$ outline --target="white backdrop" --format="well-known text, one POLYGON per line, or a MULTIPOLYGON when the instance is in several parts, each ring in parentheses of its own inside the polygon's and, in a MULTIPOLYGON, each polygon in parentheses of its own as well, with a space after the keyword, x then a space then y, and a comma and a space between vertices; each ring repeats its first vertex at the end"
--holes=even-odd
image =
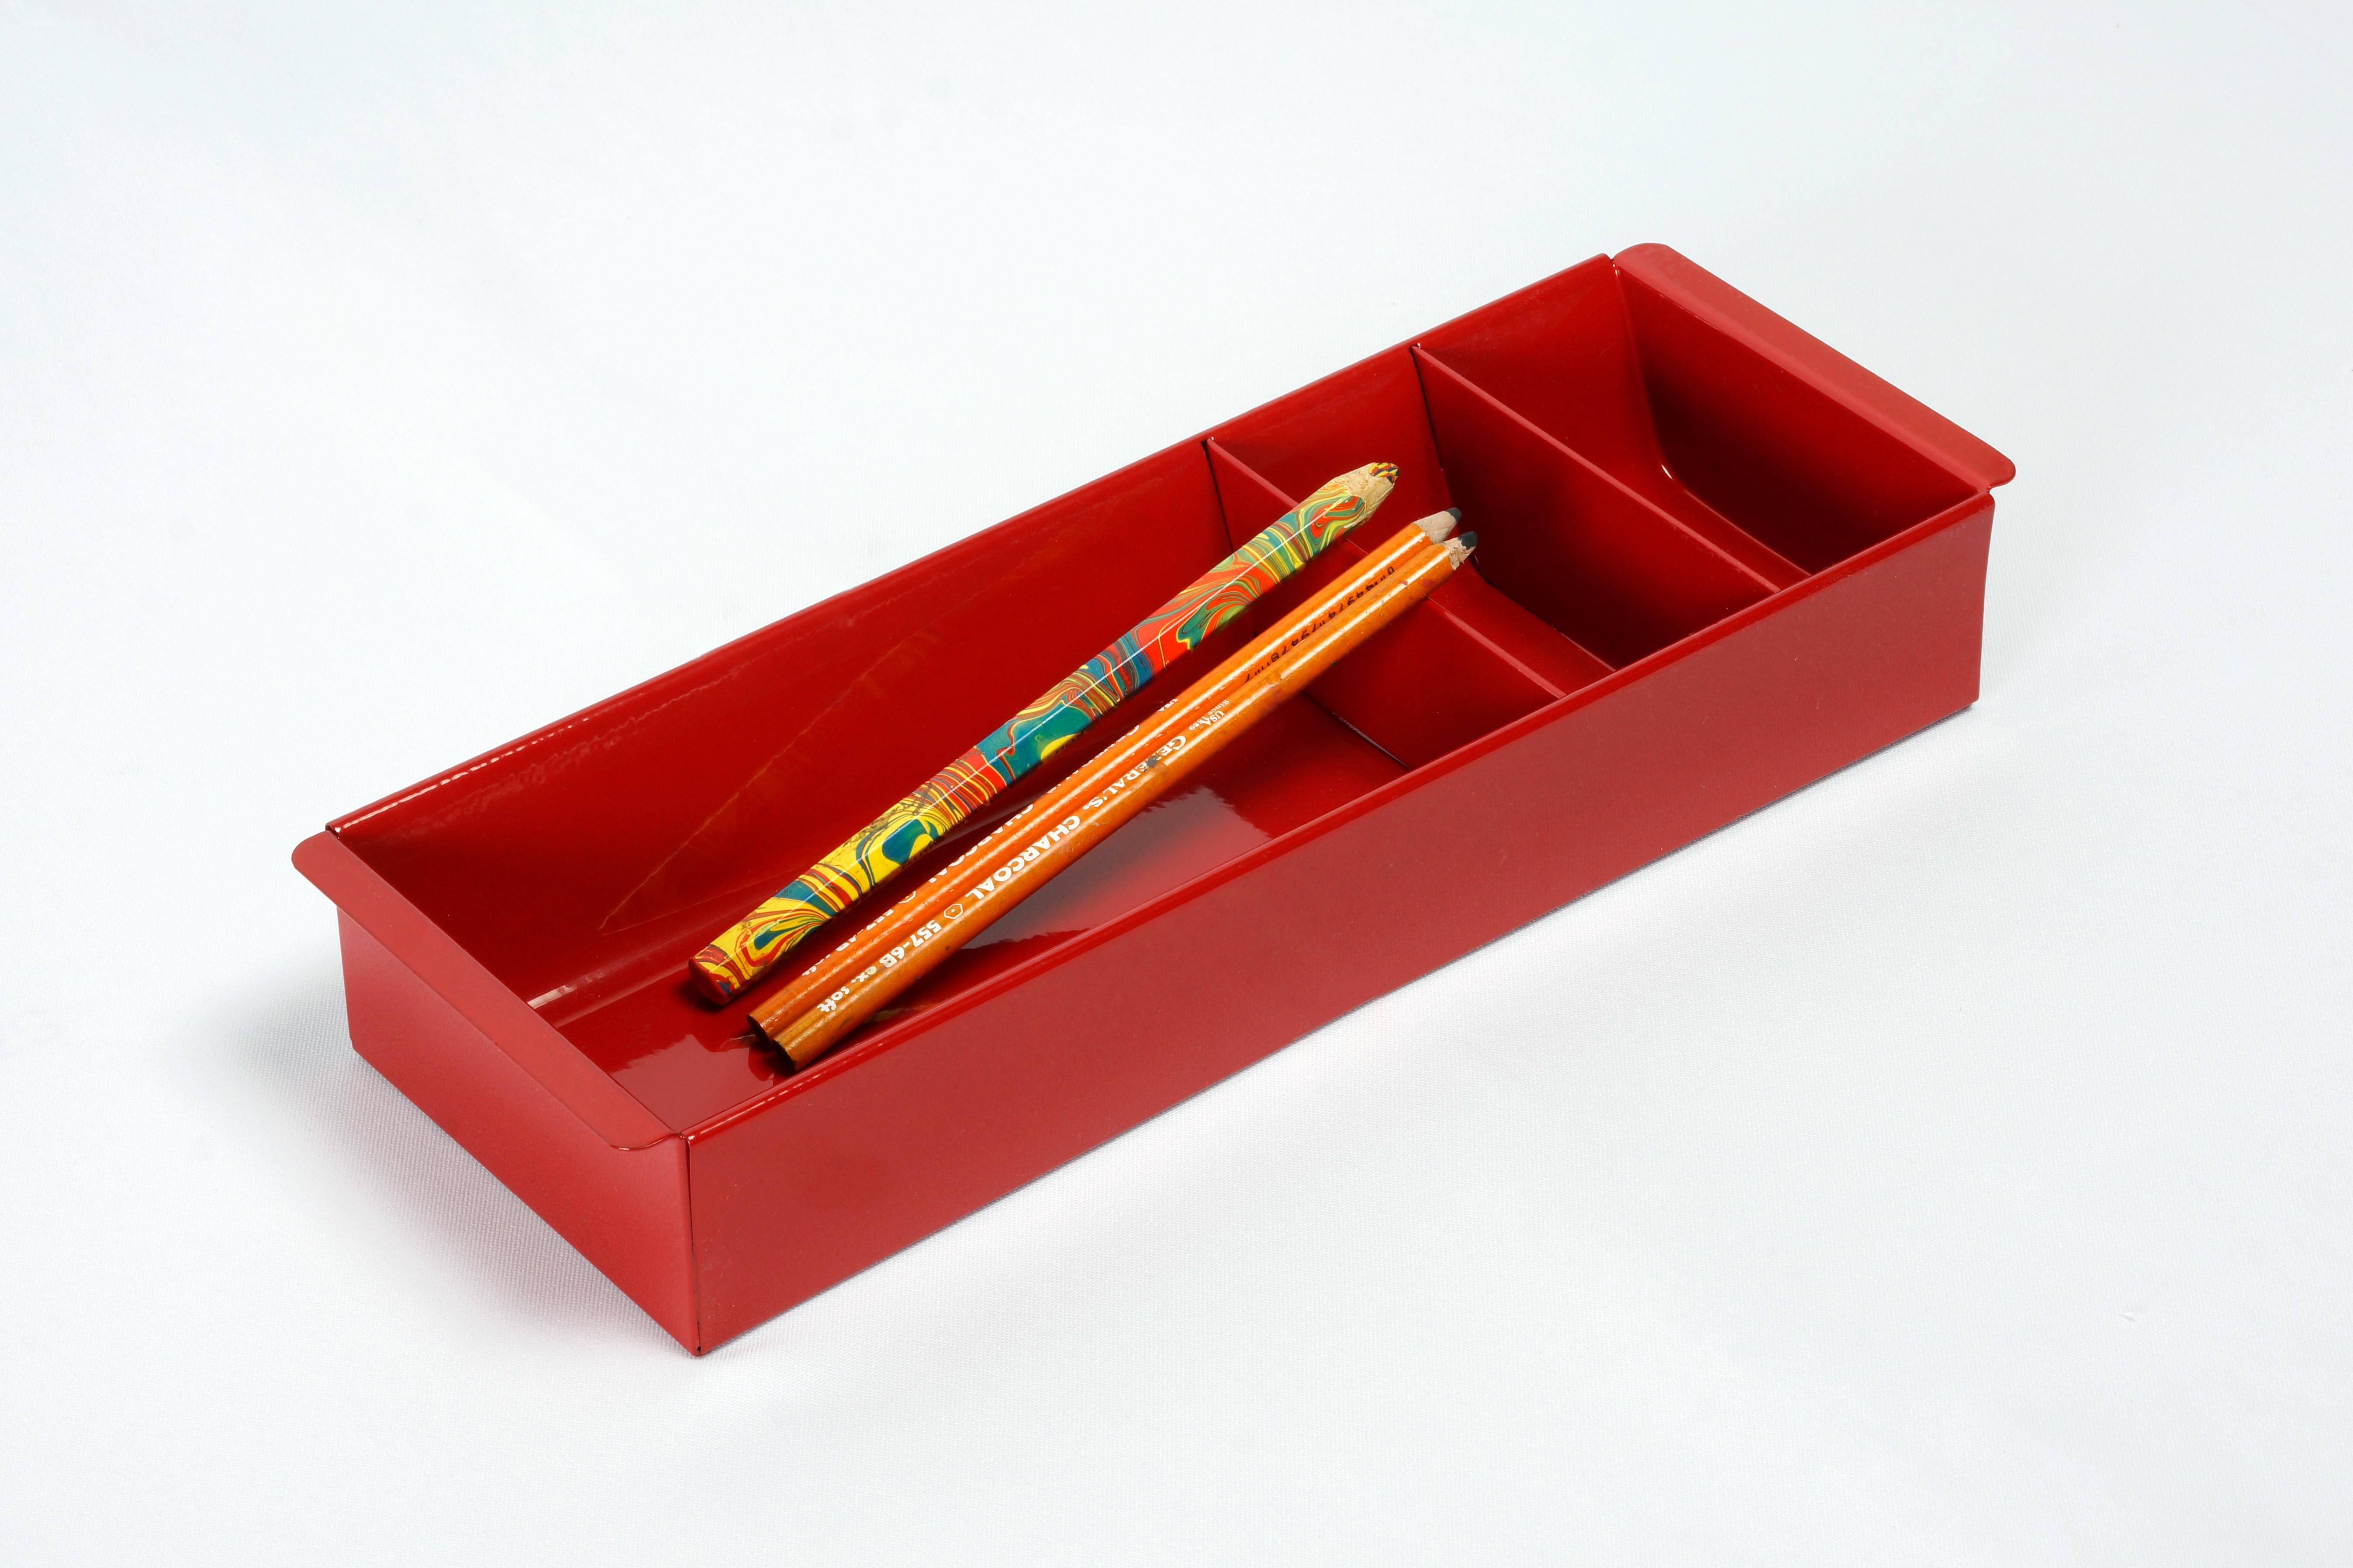
POLYGON ((2353 1104, 2348 452, 2353 424, 2353 28, 2333 5, 1587 7, 976 12, 976 7, 0 3, 0 1559, 47 1563, 2323 1563, 2353 1556, 2353 1104), (699 1363, 688 1357, 347 1049, 329 906, 286 865, 293 843, 332 816, 1593 252, 1666 241, 2013 456, 1997 521, 1980 705, 1388 999, 699 1363))

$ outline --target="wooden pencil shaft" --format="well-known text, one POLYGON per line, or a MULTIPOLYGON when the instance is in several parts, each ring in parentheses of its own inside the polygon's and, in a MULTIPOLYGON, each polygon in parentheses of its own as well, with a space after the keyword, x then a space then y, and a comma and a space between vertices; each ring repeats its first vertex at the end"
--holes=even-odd
POLYGON ((1241 688, 1198 712, 1184 731, 1055 822, 1008 858, 967 872, 968 887, 961 896, 866 970, 807 1009, 773 1037, 797 1065, 807 1064, 1085 852, 1222 750, 1228 743, 1449 578, 1464 551, 1460 545, 1417 552, 1401 568, 1356 590, 1343 614, 1314 627, 1241 688))
POLYGON ((1419 551, 1430 549, 1452 529, 1453 515, 1437 512, 1400 530, 1314 596, 1229 658, 1183 694, 1071 774, 983 837, 905 898, 884 910, 753 1010, 754 1025, 772 1036, 815 1001, 879 958, 951 900, 967 868, 1009 843, 1024 842, 1037 822, 1060 816, 1181 731, 1193 713, 1220 699, 1259 672, 1273 653, 1303 632, 1340 614, 1347 593, 1394 570, 1419 551))

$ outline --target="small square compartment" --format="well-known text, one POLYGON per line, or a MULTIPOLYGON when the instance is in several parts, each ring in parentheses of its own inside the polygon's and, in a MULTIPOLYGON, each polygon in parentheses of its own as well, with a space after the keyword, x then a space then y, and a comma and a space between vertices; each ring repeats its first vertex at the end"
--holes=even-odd
MULTIPOLYGON (((1446 380, 1474 385, 1594 471, 1709 543, 1774 588, 1783 587, 1966 500, 1978 486, 1774 358, 1770 348, 1731 331, 1672 284, 1690 264, 1660 247, 1642 247, 1617 259, 1598 258, 1451 322, 1418 341, 1417 353, 1446 380)), ((1781 322, 1785 335, 1820 347, 1781 322)))
POLYGON ((1986 541, 2005 458, 1668 250, 1650 246, 1581 265, 332 823, 297 849, 295 863, 339 905, 353 1045, 691 1350, 736 1334, 1224 1077, 1343 1012, 1974 700, 1986 541), (1460 574, 810 1068, 790 1076, 746 1028, 752 996, 712 1009, 682 980, 691 951, 1327 478, 1373 459, 1401 464, 1400 485, 1373 521, 1092 729, 934 852, 934 864, 1121 736, 1381 536, 1450 504, 1482 538, 1477 571, 1460 574), (1203 980, 1244 972, 1279 980, 1203 1004, 1203 980))

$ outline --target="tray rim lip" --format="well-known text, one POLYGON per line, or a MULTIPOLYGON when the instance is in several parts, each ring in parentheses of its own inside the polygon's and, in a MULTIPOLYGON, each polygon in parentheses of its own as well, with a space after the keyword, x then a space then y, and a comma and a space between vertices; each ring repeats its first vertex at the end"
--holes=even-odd
MULTIPOLYGON (((1565 274, 1604 261, 1624 277, 1632 259, 1637 279, 1681 309, 1756 353, 1959 481, 1969 493, 1902 530, 1358 795, 983 981, 957 996, 882 1030, 684 1129, 672 1126, 535 1012, 528 1019, 624 1100, 596 1116, 480 1021, 468 1019, 564 1106, 617 1150, 643 1149, 674 1137, 691 1142, 818 1089, 847 1071, 1156 919, 1171 909, 1552 724, 1991 509, 1991 489, 2014 478, 2014 465, 1989 445, 1666 246, 1648 243, 1586 258, 1374 352, 1018 512, 711 648, 520 736, 330 820, 295 848, 295 867, 337 907, 413 968, 412 943, 369 922, 356 905, 387 905, 399 926, 414 918, 444 940, 477 976, 527 1010, 528 1003, 343 837, 346 830, 500 762, 541 746, 659 688, 693 685, 699 674, 738 659, 745 647, 812 630, 839 616, 842 600, 897 593, 917 576, 942 571, 1042 512, 1192 450, 1208 463, 1207 445, 1229 427, 1442 332, 1460 321, 1547 286, 1565 274), (1691 298, 1651 275, 1651 268, 1692 274, 1744 309, 1691 298), (1991 460, 1964 464, 1971 447, 1991 460), (650 1138, 640 1116, 661 1129, 650 1138)), ((558 1078, 579 1076, 549 1063, 558 1078)))

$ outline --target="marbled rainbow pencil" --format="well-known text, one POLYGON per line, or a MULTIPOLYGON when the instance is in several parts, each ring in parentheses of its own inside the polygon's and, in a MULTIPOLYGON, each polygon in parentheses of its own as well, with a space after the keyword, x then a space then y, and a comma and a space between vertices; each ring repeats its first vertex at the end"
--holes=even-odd
POLYGON ((1177 594, 1140 623, 698 952, 689 963, 690 973, 707 995, 723 1003, 756 980, 812 931, 879 884, 1256 599, 1356 527, 1385 500, 1398 476, 1395 465, 1377 462, 1335 478, 1177 594))

